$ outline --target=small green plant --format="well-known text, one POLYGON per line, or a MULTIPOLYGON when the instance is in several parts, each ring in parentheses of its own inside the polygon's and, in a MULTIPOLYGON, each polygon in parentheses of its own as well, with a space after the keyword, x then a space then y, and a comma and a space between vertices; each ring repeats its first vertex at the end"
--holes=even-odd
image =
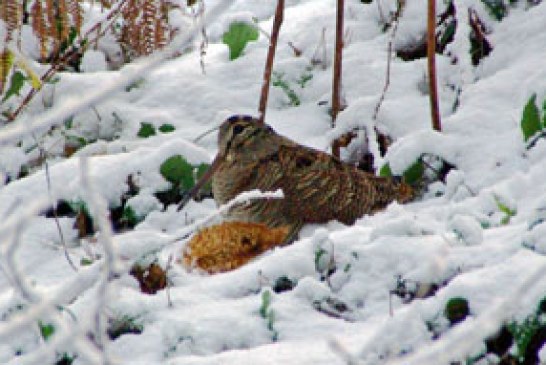
POLYGON ((257 40, 259 36, 259 32, 254 25, 243 22, 235 22, 230 25, 228 32, 224 33, 222 39, 223 43, 229 47, 229 54, 230 60, 234 60, 241 56, 242 53, 248 42, 257 40))
MULTIPOLYGON (((540 111, 536 103, 537 94, 533 94, 529 99, 525 106, 523 110, 521 122, 521 128, 525 142, 528 142, 532 137, 536 136, 540 138, 545 136, 546 124, 546 100, 543 101, 542 107, 542 111, 540 111)), ((531 141, 530 145, 536 143, 536 139, 531 141)))
MULTIPOLYGON (((170 157, 161 164, 160 169, 161 175, 168 181, 172 183, 175 189, 179 189, 185 191, 191 189, 209 169, 210 165, 203 163, 196 165, 191 165, 182 155, 176 155, 170 157)), ((211 190, 211 183, 209 182, 201 189, 209 191, 211 190)))
POLYGON ((140 222, 143 218, 138 216, 137 215, 132 207, 126 205, 123 209, 121 220, 124 223, 126 223, 130 226, 134 226, 133 227, 140 222))
POLYGON ((145 122, 141 122, 141 126, 137 134, 138 137, 143 138, 148 138, 152 136, 156 135, 156 130, 154 125, 150 123, 145 122))
POLYGON ((192 188, 195 184, 193 174, 193 166, 187 162, 187 161, 183 156, 179 155, 169 157, 165 162, 163 162, 160 167, 160 172, 163 177, 174 185, 183 189, 188 190, 192 188))
POLYGON ((284 73, 274 71, 273 74, 272 85, 279 88, 284 91, 288 98, 291 106, 298 106, 302 103, 298 95, 284 78, 284 73))
POLYGON ((454 297, 447 301, 444 311, 444 314, 450 323, 452 325, 456 324, 464 320, 470 313, 468 301, 464 298, 460 297, 454 297))
MULTIPOLYGON (((423 177, 425 169, 424 170, 424 165, 421 158, 416 161, 409 167, 404 171, 403 175, 404 182, 411 185, 416 183, 420 181, 423 177)), ((392 171, 388 162, 380 168, 379 176, 392 177, 393 175, 392 171)))
POLYGON ((268 290, 264 290, 261 297, 262 302, 259 311, 261 317, 267 321, 267 327, 269 331, 270 331, 272 335, 272 339, 274 342, 278 340, 278 331, 274 328, 275 316, 275 312, 270 308, 271 302, 271 292, 268 290))
POLYGON ((142 333, 144 327, 137 317, 128 315, 123 315, 116 317, 108 319, 108 324, 107 333, 110 339, 113 340, 125 334, 129 334, 130 333, 134 334, 138 334, 142 333))
POLYGON ((505 214, 505 215, 501 220, 500 224, 504 225, 508 224, 510 222, 511 218, 517 214, 517 210, 516 209, 512 209, 501 201, 499 197, 495 196, 495 199, 497 206, 501 212, 505 214))
POLYGON ((80 260, 80 265, 83 266, 87 266, 91 265, 94 261, 91 259, 86 257, 82 257, 80 260))
POLYGON ((47 323, 40 321, 38 321, 38 325, 40 330, 40 333, 44 341, 48 341, 55 332, 55 328, 53 324, 47 323))
POLYGON ((309 66, 305 69, 305 72, 300 75, 299 79, 296 80, 296 82, 302 89, 305 88, 308 82, 313 79, 313 75, 311 72, 312 68, 313 67, 309 66))
POLYGON ((165 133, 169 133, 175 131, 175 127, 173 125, 169 124, 162 124, 158 129, 160 132, 165 133))
POLYGON ((514 338, 516 345, 516 356, 520 364, 524 364, 528 363, 525 358, 528 351, 528 348, 534 337, 538 335, 540 331, 546 331, 546 296, 539 304, 535 312, 526 317, 523 321, 519 323, 515 321, 509 324, 507 328, 514 338))
POLYGON ((518 0, 481 0, 485 7, 489 12, 492 17, 499 21, 503 19, 507 15, 509 10, 509 6, 514 4, 518 2, 518 0))
POLYGON ((4 102, 14 95, 20 96, 20 92, 25 82, 29 79, 23 75, 24 74, 19 71, 15 71, 11 76, 10 83, 10 85, 5 94, 2 100, 2 102, 4 102))

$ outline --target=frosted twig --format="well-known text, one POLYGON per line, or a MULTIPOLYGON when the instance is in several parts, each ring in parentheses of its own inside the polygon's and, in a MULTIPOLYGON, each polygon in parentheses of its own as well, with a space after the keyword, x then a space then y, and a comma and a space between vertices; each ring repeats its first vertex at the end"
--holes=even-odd
POLYGON ((233 3, 233 0, 226 0, 221 2, 215 7, 204 17, 194 24, 194 26, 186 33, 176 37, 169 45, 162 50, 157 51, 148 57, 134 62, 135 63, 127 65, 119 73, 119 75, 112 75, 112 80, 104 83, 101 87, 89 91, 85 97, 74 97, 58 103, 55 107, 39 115, 33 116, 26 116, 18 122, 5 127, 0 135, 0 144, 2 144, 14 141, 38 130, 46 130, 55 125, 60 123, 70 116, 76 114, 82 110, 100 102, 115 92, 127 86, 138 79, 149 73, 171 57, 179 52, 200 31, 204 24, 211 21, 219 16, 221 12, 233 3))
POLYGON ((269 46, 266 61, 264 72, 261 92, 258 109, 260 122, 264 123, 269 92, 269 88, 271 76, 277 43, 278 37, 284 16, 284 0, 277 0, 277 5, 273 23, 269 46))
POLYGON ((358 361, 337 339, 331 339, 328 343, 333 352, 339 356, 347 365, 355 365, 359 362, 358 361))
POLYGON ((66 259, 69 264, 74 271, 79 271, 69 255, 67 246, 65 238, 60 225, 59 220, 57 213, 56 203, 53 201, 52 190, 51 178, 50 176, 49 165, 47 161, 47 153, 39 143, 40 152, 44 154, 44 160, 45 174, 49 199, 52 206, 52 210, 54 219, 64 253, 66 259))
POLYGON ((182 229, 178 232, 174 234, 175 238, 168 243, 172 243, 186 238, 193 232, 199 229, 217 217, 227 213, 236 206, 246 204, 253 200, 262 199, 281 199, 285 197, 281 189, 270 192, 263 192, 256 189, 241 193, 227 203, 219 207, 213 212, 204 218, 182 229))
POLYGON ((88 157, 80 157, 80 164, 81 183, 89 209, 97 225, 100 232, 99 241, 102 245, 104 252, 104 270, 97 291, 96 298, 96 304, 94 309, 95 329, 95 341, 103 353, 103 364, 109 364, 111 363, 107 356, 104 336, 106 332, 105 326, 106 321, 102 314, 107 302, 109 284, 115 276, 117 272, 116 261, 116 256, 112 237, 113 233, 110 221, 108 215, 107 203, 103 197, 97 192, 92 183, 89 176, 88 157))
POLYGON ((380 97, 376 105, 372 119, 377 121, 378 114, 381 106, 385 98, 388 89, 390 85, 391 64, 392 60, 392 54, 394 46, 394 43, 399 23, 399 19, 402 14, 403 8, 402 2, 399 2, 397 10, 392 21, 392 28, 391 33, 389 39, 387 53, 387 66, 384 86, 380 97))

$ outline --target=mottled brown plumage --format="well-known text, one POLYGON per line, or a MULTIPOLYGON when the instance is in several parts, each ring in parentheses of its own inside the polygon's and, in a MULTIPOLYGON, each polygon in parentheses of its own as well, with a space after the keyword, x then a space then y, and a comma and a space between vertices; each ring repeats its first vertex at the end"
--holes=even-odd
POLYGON ((364 172, 351 165, 345 164, 329 154, 304 146, 276 133, 271 127, 249 116, 233 116, 226 120, 220 127, 218 142, 219 149, 212 184, 215 199, 218 204, 224 204, 242 192, 255 189, 266 191, 282 189, 284 193, 284 199, 256 200, 247 205, 236 206, 228 215, 228 220, 248 222, 263 223, 271 227, 292 227, 288 238, 292 240, 304 223, 322 223, 334 219, 347 224, 352 224, 357 218, 383 208, 394 200, 405 202, 411 198, 412 190, 409 186, 389 178, 379 177, 364 172))

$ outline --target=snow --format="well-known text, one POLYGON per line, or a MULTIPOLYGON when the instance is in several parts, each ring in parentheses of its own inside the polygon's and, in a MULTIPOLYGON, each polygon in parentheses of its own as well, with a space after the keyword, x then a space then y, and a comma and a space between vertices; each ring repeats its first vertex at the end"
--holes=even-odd
MULTIPOLYGON (((546 295, 546 190, 546 142, 542 140, 527 150, 519 125, 523 106, 534 92, 540 109, 546 94, 545 4, 513 7, 502 21, 493 20, 478 0, 457 1, 459 27, 446 55, 437 58, 443 132, 431 131, 426 81, 426 60, 404 61, 392 58, 390 84, 376 121, 372 116, 384 86, 389 32, 382 32, 381 18, 394 9, 394 1, 366 4, 356 0, 347 1, 343 93, 348 105, 332 130, 329 116, 334 32, 335 0, 288 0, 274 67, 297 94, 302 104, 290 107, 286 93, 272 86, 266 120, 278 132, 308 146, 326 151, 332 139, 358 126, 372 136, 375 126, 395 139, 383 159, 374 140, 369 141, 378 168, 387 162, 395 174, 400 174, 424 154, 435 155, 456 166, 443 181, 434 182, 422 198, 407 204, 392 203, 383 211, 359 219, 352 227, 336 222, 305 226, 295 243, 265 253, 235 271, 214 275, 186 271, 177 261, 190 235, 199 227, 220 221, 228 206, 217 208, 213 200, 191 201, 179 212, 174 204, 164 208, 153 193, 170 188, 158 168, 171 155, 183 155, 190 164, 210 163, 217 150, 215 131, 195 142, 195 138, 233 114, 256 114, 268 41, 264 36, 248 44, 241 57, 231 62, 221 36, 233 20, 257 21, 269 33, 275 2, 237 0, 225 13, 213 13, 207 29, 210 43, 204 56, 205 74, 200 70, 199 26, 173 12, 176 24, 186 30, 169 50, 114 70, 116 44, 107 39, 85 54, 82 73, 60 73, 60 81, 47 90, 52 107, 46 107, 40 95, 32 101, 20 120, 0 130, 0 339, 0 363, 13 364, 53 363, 57 353, 79 353, 73 364, 110 363, 127 364, 345 364, 347 359, 364 364, 442 364, 477 356, 485 351, 484 339, 496 332, 504 322, 523 321, 546 295), (60 239, 55 221, 42 214, 57 201, 87 201, 102 219, 96 219, 99 233, 80 239, 72 217, 58 218, 65 242, 60 239), (143 294, 128 271, 133 262, 156 262, 168 270, 169 288, 154 295, 143 294), (111 234, 104 228, 106 207, 118 207, 129 188, 129 175, 140 191, 126 202, 142 220, 133 230, 111 234), (467 17, 467 7, 475 9, 489 30, 493 51, 475 67, 470 63, 467 17), (113 319, 127 316, 142 326, 142 333, 90 340, 87 333, 105 330, 106 320, 96 323, 99 314, 113 319), (457 296, 468 300, 470 315, 464 322, 451 328, 443 314, 446 303, 457 296), (433 295, 408 300, 392 293, 397 289, 439 286, 433 295), (136 136, 142 123, 174 125, 174 131, 145 138, 136 136), (62 157, 65 133, 84 138, 88 143, 70 157, 62 157), (50 341, 41 339, 37 321, 54 323, 56 330, 50 341), (274 293, 275 282, 284 276, 296 285, 292 290, 274 293), (312 68, 309 62, 319 47, 326 47, 327 60, 312 68), (261 316, 263 292, 270 292, 270 319, 261 316), (170 57, 194 37, 193 46, 182 56, 170 57), (48 179, 37 146, 48 152, 48 179), (74 271, 64 256, 63 243, 79 271, 74 271), (305 74, 313 75, 303 88, 296 82, 305 74), (22 166, 29 167, 29 176, 17 179, 22 166), (72 129, 58 128, 72 116, 72 129), (303 52, 295 58, 288 41, 303 52), (336 312, 332 303, 343 303, 344 309, 336 312), (81 265, 82 259, 93 259, 90 265, 81 265), (325 44, 320 44, 324 26, 325 44)), ((395 47, 411 44, 424 35, 426 9, 419 0, 411 0, 400 21, 395 47)), ((253 192, 241 195, 234 204, 265 197, 281 199, 281 192, 253 192)), ((36 58, 36 41, 25 27, 22 54, 36 58)), ((103 16, 96 8, 89 8, 86 29, 103 16)), ((210 0, 205 2, 208 10, 230 3, 210 0)), ((546 362, 545 347, 540 351, 541 362, 546 362)))

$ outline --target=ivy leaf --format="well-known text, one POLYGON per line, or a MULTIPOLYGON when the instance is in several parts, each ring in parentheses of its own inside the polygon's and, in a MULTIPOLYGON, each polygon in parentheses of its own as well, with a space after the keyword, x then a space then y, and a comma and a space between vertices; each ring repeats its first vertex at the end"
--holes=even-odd
POLYGON ((191 189, 194 185, 193 170, 193 166, 188 163, 181 155, 172 156, 162 163, 160 167, 160 172, 163 177, 168 181, 174 184, 179 186, 185 190, 191 189))
POLYGON ((543 128, 546 128, 546 98, 543 102, 542 109, 542 122, 543 128))
POLYGON ((1 102, 3 102, 10 98, 11 96, 15 95, 19 96, 20 94, 21 89, 23 86, 27 78, 19 71, 17 71, 12 74, 10 81, 10 86, 5 95, 1 102))
POLYGON ((536 104, 536 94, 533 94, 528 101, 524 108, 521 123, 521 127, 523 134, 525 143, 531 137, 535 134, 542 129, 540 118, 540 113, 536 104))
POLYGON ((233 60, 241 56, 243 50, 248 42, 257 40, 259 35, 258 30, 253 26, 249 24, 241 22, 235 22, 230 25, 228 32, 224 33, 222 40, 229 47, 230 53, 230 60, 233 60))
POLYGON ((137 134, 138 137, 145 138, 156 135, 156 131, 154 126, 150 123, 143 122, 142 121, 141 126, 137 134))
MULTIPOLYGON (((196 166, 196 173, 195 180, 196 182, 201 180, 201 179, 210 168, 210 165, 205 163, 201 163, 200 165, 196 166)), ((199 189, 203 192, 211 192, 212 190, 212 182, 210 178, 209 181, 203 186, 199 189)))
POLYGON ((165 133, 169 133, 175 131, 175 127, 173 125, 169 124, 163 124, 158 128, 160 132, 165 133))
POLYGON ((404 172, 403 176, 404 180, 407 184, 411 185, 419 181, 422 177, 424 173, 424 167, 422 161, 419 159, 404 172))
POLYGON ((392 171, 389 164, 387 162, 386 164, 382 166, 380 170, 379 175, 383 177, 391 177, 393 176, 392 171))
POLYGON ((55 333, 55 328, 52 324, 48 324, 44 323, 41 321, 39 321, 38 326, 39 324, 40 331, 42 338, 46 341, 48 341, 51 336, 55 333))
POLYGON ((269 290, 265 290, 262 294, 261 299, 262 299, 262 303, 259 310, 261 317, 266 318, 268 313, 269 308, 271 301, 271 294, 269 290))

